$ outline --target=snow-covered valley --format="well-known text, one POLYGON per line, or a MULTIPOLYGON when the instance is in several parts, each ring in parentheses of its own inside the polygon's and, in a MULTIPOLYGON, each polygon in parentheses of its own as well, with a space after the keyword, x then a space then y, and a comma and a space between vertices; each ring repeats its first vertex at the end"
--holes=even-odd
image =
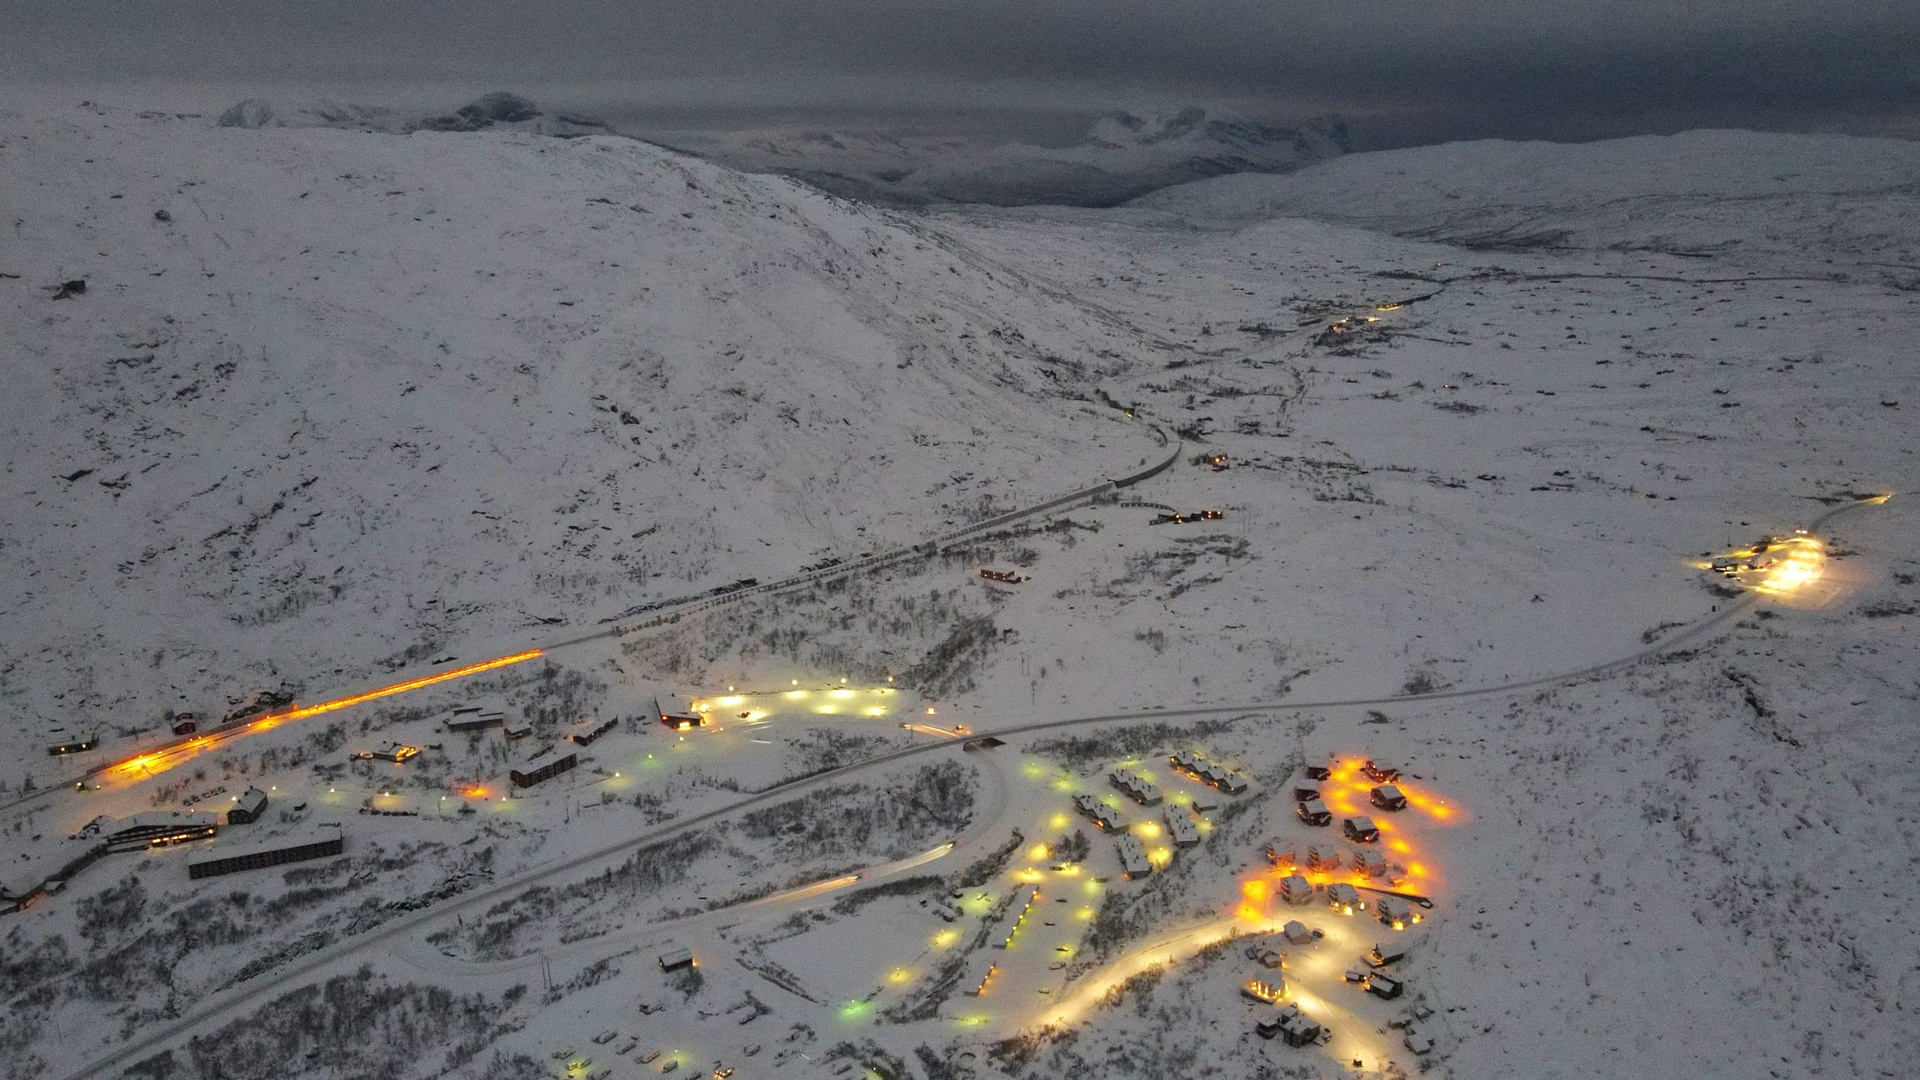
POLYGON ((1220 176, 1114 208, 880 210, 612 136, 218 128, 207 120, 93 109, 0 115, 1 283, 10 355, 0 533, 6 887, 95 818, 192 809, 258 784, 273 802, 264 837, 343 824, 343 857, 201 881, 182 869, 198 846, 110 856, 0 923, 8 1075, 311 1076, 769 1075, 826 1076, 1902 1076, 1919 1057, 1920 937, 1907 917, 1920 850, 1913 407, 1920 156, 1900 142, 1710 132, 1576 147, 1479 143, 1349 156, 1281 176, 1220 176), (1179 462, 1152 479, 852 574, 561 647, 523 665, 257 731, 125 775, 82 771, 157 744, 168 709, 215 715, 263 687, 306 702, 593 633, 638 606, 899 547, 1140 470, 1176 448, 1179 462), (1329 806, 1365 813, 1351 761, 1398 763, 1415 804, 1382 820, 1382 850, 1433 903, 1394 1002, 1341 976, 1385 929, 1324 902, 1346 872, 1314 871, 1311 906, 1286 905, 1263 845, 1320 841, 1291 796, 1330 757, 1329 806), (1743 592, 1702 560, 1824 519, 1820 576, 1784 592, 1743 592), (1324 1046, 1260 1038, 1242 985, 1258 975, 1332 1032, 1324 1046), (1157 865, 1136 881, 1073 794, 1119 807, 1157 865), (579 748, 580 768, 520 790, 506 774, 555 739, 579 748), (1296 917, 1322 933, 1270 974, 1242 954, 1296 917), (1192 748, 1239 769, 1251 789, 1226 797, 1168 766, 1192 748), (450 707, 500 706, 532 739, 447 731, 450 707), (657 695, 706 702, 707 724, 680 732, 652 720, 657 695), (1109 769, 1139 769, 1168 794, 1151 810, 1113 794, 1109 769), (388 740, 422 749, 404 764, 354 756, 388 740), (48 744, 97 730, 99 750, 49 758, 48 744), (1191 848, 1163 838, 1176 812, 1204 830, 1191 848), (664 973, 655 958, 684 944, 699 967, 664 973), (967 753, 966 736, 1000 732, 1008 745, 967 753))

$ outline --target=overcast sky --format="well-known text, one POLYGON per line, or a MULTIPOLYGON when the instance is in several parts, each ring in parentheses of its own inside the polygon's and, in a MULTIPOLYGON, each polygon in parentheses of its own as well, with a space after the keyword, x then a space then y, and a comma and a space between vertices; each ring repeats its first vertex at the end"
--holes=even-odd
POLYGON ((1332 110, 1348 114, 1362 143, 1384 145, 1478 135, 1576 138, 1711 125, 1920 135, 1920 0, 1316 0, 513 0, 0 0, 0 81, 85 90, 128 103, 142 87, 203 96, 206 105, 247 94, 322 93, 375 104, 458 104, 441 98, 497 87, 613 113, 725 124, 768 119, 1014 125, 1138 105, 1221 104, 1279 121, 1332 110))

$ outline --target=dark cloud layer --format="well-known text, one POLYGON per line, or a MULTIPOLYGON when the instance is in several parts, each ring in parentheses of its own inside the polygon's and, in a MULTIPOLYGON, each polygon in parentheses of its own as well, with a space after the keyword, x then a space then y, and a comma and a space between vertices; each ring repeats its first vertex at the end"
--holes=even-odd
POLYGON ((1373 142, 1484 134, 1578 137, 1719 123, 1781 128, 1896 129, 1920 108, 1920 4, 1910 0, 1381 0, 1377 3, 1282 0, 610 0, 550 3, 430 0, 0 0, 0 77, 15 83, 185 82, 215 90, 280 86, 350 94, 356 87, 448 84, 507 87, 631 109, 706 106, 793 113, 850 107, 1077 112, 1128 101, 1212 100, 1271 115, 1335 108, 1375 121, 1373 142))

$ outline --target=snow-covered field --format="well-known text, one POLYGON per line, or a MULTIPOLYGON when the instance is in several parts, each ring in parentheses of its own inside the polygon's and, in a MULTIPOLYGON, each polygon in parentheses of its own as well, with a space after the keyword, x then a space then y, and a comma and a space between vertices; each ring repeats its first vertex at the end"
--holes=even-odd
POLYGON ((156 772, 13 804, 1 847, 9 887, 93 817, 220 805, 253 783, 270 792, 268 818, 218 846, 344 823, 344 857, 193 882, 180 849, 110 856, 0 926, 8 1075, 67 1076, 96 1060, 152 1077, 653 1075, 946 1076, 1906 1076, 1919 1056, 1917 684, 1912 332, 1920 306, 1919 155, 1906 143, 1711 132, 1574 147, 1480 143, 1351 156, 1282 176, 1230 176, 1165 190, 1120 209, 880 211, 612 137, 218 129, 208 121, 87 109, 0 116, 0 194, 14 222, 0 255, 13 389, 4 398, 4 802, 151 743, 168 708, 216 714, 248 690, 282 687, 305 701, 584 634, 633 606, 904 543, 1129 472, 1165 454, 1147 424, 1181 440, 1175 468, 1114 496, 858 575, 555 651, 538 661, 251 734, 156 772), (1296 819, 1291 790, 1331 755, 1401 764, 1416 805, 1387 816, 1383 850, 1434 903, 1401 1000, 1378 1001, 1341 976, 1383 929, 1366 916, 1281 904, 1262 845, 1328 837, 1296 819), (1822 577, 1757 601, 1696 567, 1701 558, 1829 515, 1822 577), (1195 814, 1203 839, 1176 852, 1161 819, 1210 796, 1165 759, 1196 748, 1245 772, 1252 789, 1195 814), (1323 1048, 1258 1039, 1245 982, 1274 976, 1334 1036, 1323 1048), (620 720, 566 773, 510 798, 505 772, 589 717, 620 720), (1107 798, 1163 866, 1133 882, 1073 794, 1107 798), (438 715, 462 703, 499 704, 532 738, 445 733, 438 715), (1294 917, 1323 932, 1272 973, 1242 952, 1294 917), (656 692, 707 701, 709 728, 677 733, 650 719, 656 692), (1105 781, 1123 763, 1162 784, 1166 807, 1135 807, 1105 781), (953 736, 1104 716, 964 753, 953 736), (1416 1055, 1390 1020, 1412 1002, 1435 1049, 1416 1055), (424 748, 404 766, 349 757, 390 739, 424 748), (97 729, 101 751, 52 760, 51 739, 97 729), (700 966, 663 974, 655 957, 680 944, 700 966))

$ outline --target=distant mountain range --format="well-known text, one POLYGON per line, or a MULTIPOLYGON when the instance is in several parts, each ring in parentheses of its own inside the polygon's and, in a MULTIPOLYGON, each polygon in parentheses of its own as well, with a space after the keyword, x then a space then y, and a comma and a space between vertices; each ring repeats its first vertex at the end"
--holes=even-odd
MULTIPOLYGON (((1120 111, 1098 120, 1074 145, 1056 148, 1020 143, 995 144, 975 138, 786 129, 688 133, 652 141, 744 171, 786 175, 838 195, 884 205, 979 203, 1007 206, 1043 204, 1108 207, 1168 186, 1229 174, 1285 172, 1344 153, 1347 127, 1338 117, 1326 117, 1298 127, 1274 127, 1238 114, 1191 107, 1144 115, 1120 111)), ((218 117, 221 127, 329 128, 388 133, 507 130, 563 137, 616 133, 602 121, 565 113, 549 113, 525 97, 495 91, 446 114, 426 114, 326 100, 287 105, 247 98, 218 117)))
POLYGON ((1274 127, 1240 115, 1189 107, 1147 115, 1119 112, 1101 119, 1074 145, 1057 148, 1020 143, 994 144, 957 137, 896 137, 874 132, 756 131, 714 133, 668 139, 673 147, 743 170, 786 174, 837 194, 877 203, 916 205, 944 202, 1014 205, 1045 204, 1108 207, 1167 186, 1226 174, 1284 172, 1343 154, 1348 130, 1338 117, 1328 117, 1297 127, 1274 127))
POLYGON ((484 95, 448 114, 415 114, 387 108, 322 100, 294 105, 276 105, 260 99, 245 99, 226 110, 218 119, 219 126, 247 128, 328 128, 401 134, 417 131, 469 132, 487 130, 508 130, 563 137, 611 133, 603 122, 567 114, 549 114, 527 98, 505 92, 495 92, 484 95))

